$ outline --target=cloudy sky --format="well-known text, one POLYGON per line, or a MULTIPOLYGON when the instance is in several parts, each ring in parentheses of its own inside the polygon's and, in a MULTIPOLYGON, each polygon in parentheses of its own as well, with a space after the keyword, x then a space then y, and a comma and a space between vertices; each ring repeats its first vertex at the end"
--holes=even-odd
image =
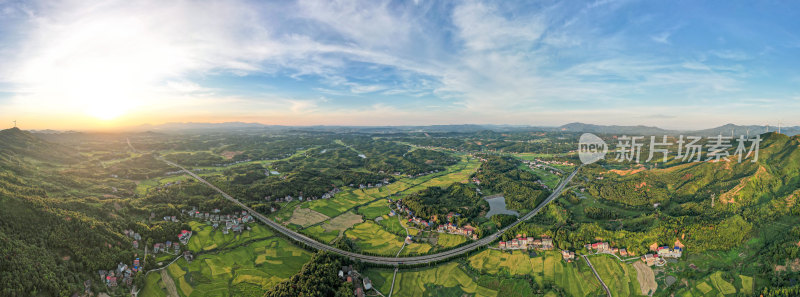
POLYGON ((793 1, 724 1, 710 2, 690 1, 496 1, 254 1, 0 1, 0 128, 16 119, 26 128, 85 129, 132 126, 144 123, 241 121, 289 125, 399 125, 476 123, 558 125, 576 121, 601 124, 641 124, 675 128, 705 128, 727 123, 800 125, 800 4, 793 1))

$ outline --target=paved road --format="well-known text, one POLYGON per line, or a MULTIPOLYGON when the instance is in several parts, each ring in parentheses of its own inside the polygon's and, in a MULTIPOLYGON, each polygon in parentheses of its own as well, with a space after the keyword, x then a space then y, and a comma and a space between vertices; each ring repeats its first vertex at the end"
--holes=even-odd
POLYGON ((582 255, 582 256, 585 260, 589 266, 592 270, 594 274, 601 284, 606 292, 608 297, 612 297, 612 295, 608 287, 607 286, 596 271, 586 255, 582 255))
POLYGON ((321 243, 271 220, 242 203, 205 180, 193 172, 175 163, 159 157, 159 159, 172 166, 179 168, 199 181, 207 185, 219 193, 225 198, 246 210, 254 217, 278 231, 293 239, 316 249, 328 251, 354 259, 358 259, 364 262, 389 265, 405 265, 422 264, 442 260, 468 252, 482 246, 489 244, 500 237, 504 232, 522 222, 527 220, 536 214, 545 206, 550 202, 558 197, 564 188, 576 174, 582 166, 578 166, 568 177, 564 179, 548 198, 533 210, 510 225, 493 234, 466 245, 439 253, 419 256, 397 258, 392 257, 365 255, 346 251, 321 243))

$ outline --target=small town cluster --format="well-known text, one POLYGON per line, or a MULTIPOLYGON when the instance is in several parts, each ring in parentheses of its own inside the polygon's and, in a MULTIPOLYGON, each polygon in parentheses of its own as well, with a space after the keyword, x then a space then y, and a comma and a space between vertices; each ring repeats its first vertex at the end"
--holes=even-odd
MULTIPOLYGON (((539 238, 530 237, 525 234, 517 234, 516 238, 508 241, 500 241, 497 248, 501 250, 540 250, 545 251, 554 249, 553 240, 546 235, 543 235, 539 238)), ((649 266, 662 266, 666 264, 666 259, 671 258, 676 259, 681 257, 685 246, 677 239, 672 248, 668 246, 661 246, 654 242, 649 248, 651 252, 641 256, 640 259, 649 266)), ((629 252, 627 249, 614 247, 607 242, 596 242, 584 246, 587 251, 597 254, 600 253, 616 255, 623 257, 628 257, 635 256, 634 252, 629 252)), ((575 258, 575 252, 567 250, 561 250, 563 260, 570 262, 575 258)))
POLYGON ((198 211, 196 207, 194 207, 190 210, 182 210, 182 212, 192 218, 200 220, 204 220, 216 230, 223 224, 222 233, 227 235, 231 232, 236 232, 240 233, 245 230, 249 230, 252 228, 246 225, 246 224, 255 220, 247 211, 241 211, 241 213, 236 212, 232 214, 221 215, 219 209, 214 209, 211 213, 198 211))
MULTIPOLYGON (((334 197, 334 195, 340 192, 340 188, 334 187, 333 189, 325 193, 319 199, 315 196, 308 197, 304 197, 301 191, 296 199, 299 201, 311 201, 321 199, 329 199, 334 197)), ((295 200, 295 197, 291 196, 292 195, 288 195, 282 198, 275 198, 274 201, 277 202, 290 202, 295 200)), ((269 202, 273 201, 272 196, 267 196, 263 198, 269 202)), ((278 211, 272 207, 271 212, 278 211)))
MULTIPOLYGON (((535 250, 546 251, 554 249, 553 239, 543 234, 540 238, 531 237, 526 234, 517 234, 516 237, 508 241, 499 241, 498 248, 502 250, 535 250)), ((575 257, 575 253, 567 250, 561 250, 562 259, 570 263, 575 257)))
POLYGON ((388 200, 389 204, 393 209, 390 210, 389 216, 394 216, 400 214, 405 216, 410 224, 414 224, 423 229, 429 228, 440 233, 446 233, 465 236, 466 237, 473 240, 477 240, 478 238, 475 227, 468 224, 459 227, 453 222, 460 214, 452 212, 448 213, 445 218, 448 223, 437 224, 438 220, 437 216, 433 216, 430 221, 421 218, 414 215, 414 212, 402 204, 402 198, 394 202, 390 197, 388 200))
POLYGON ((677 239, 672 248, 668 246, 660 246, 656 243, 655 243, 649 247, 650 251, 654 253, 649 253, 642 256, 641 259, 644 262, 649 266, 662 266, 666 264, 666 258, 674 258, 676 259, 681 257, 684 249, 684 245, 677 239))
POLYGON ((367 277, 361 275, 358 271, 354 269, 352 265, 347 266, 342 266, 338 274, 340 279, 345 282, 352 283, 354 288, 354 296, 358 297, 362 297, 366 296, 365 294, 368 290, 373 289, 372 281, 367 277))

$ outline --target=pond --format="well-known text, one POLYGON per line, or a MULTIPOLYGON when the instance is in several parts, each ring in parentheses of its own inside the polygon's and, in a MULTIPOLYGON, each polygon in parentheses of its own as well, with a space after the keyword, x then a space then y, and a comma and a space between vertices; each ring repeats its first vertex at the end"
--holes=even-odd
POLYGON ((494 196, 490 197, 483 198, 488 202, 490 206, 490 210, 484 217, 489 218, 494 215, 499 214, 505 214, 519 216, 519 214, 517 211, 511 210, 506 209, 505 197, 501 196, 494 196))

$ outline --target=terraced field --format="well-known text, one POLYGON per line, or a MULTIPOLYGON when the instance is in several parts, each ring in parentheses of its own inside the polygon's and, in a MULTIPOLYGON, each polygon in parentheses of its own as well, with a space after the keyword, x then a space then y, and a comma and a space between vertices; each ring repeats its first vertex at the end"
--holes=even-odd
POLYGON ((324 243, 330 243, 339 236, 339 231, 334 230, 328 231, 324 229, 321 225, 317 225, 302 230, 301 233, 309 236, 314 239, 324 243))
POLYGON ((732 279, 725 279, 723 271, 718 271, 702 279, 694 281, 694 283, 691 288, 683 290, 676 294, 676 296, 720 296, 724 295, 729 296, 739 293, 740 294, 748 295, 753 293, 753 278, 745 275, 737 275, 732 279))
MULTIPOLYGON (((404 297, 441 296, 462 296, 466 294, 470 296, 498 296, 497 291, 486 288, 481 286, 455 263, 452 262, 432 268, 403 271, 398 272, 394 292, 391 296, 404 297)), ((374 286, 385 295, 390 291, 393 271, 389 269, 369 269, 365 273, 372 281, 374 286)))
POLYGON ((589 257, 597 272, 609 288, 614 296, 641 296, 641 289, 639 285, 635 268, 628 264, 624 264, 615 258, 605 255, 598 255, 589 257))
POLYGON ((406 232, 403 225, 397 217, 385 215, 381 217, 384 218, 377 223, 383 227, 383 228, 391 233, 401 236, 405 236, 406 232))
POLYGON ((147 275, 144 288, 140 291, 139 295, 143 297, 167 297, 166 288, 163 283, 161 279, 161 273, 155 272, 147 275))
POLYGON ((310 236, 321 242, 330 243, 340 236, 344 231, 359 223, 363 222, 361 215, 358 215, 351 212, 347 212, 323 223, 301 230, 302 233, 310 236))
POLYGON ((253 240, 271 237, 275 234, 269 229, 259 224, 249 224, 251 230, 246 230, 239 234, 230 233, 224 235, 220 229, 214 230, 213 227, 197 221, 191 221, 187 224, 191 226, 194 233, 189 242, 188 246, 189 250, 195 253, 202 251, 206 251, 234 246, 253 240))
POLYGON ((531 275, 539 285, 549 282, 564 289, 571 296, 593 296, 600 293, 602 289, 589 268, 584 262, 577 261, 572 263, 567 263, 562 260, 560 253, 553 251, 544 252, 535 257, 531 257, 526 253, 515 251, 511 253, 494 250, 487 250, 468 258, 468 264, 483 274, 500 274, 507 273, 513 276, 531 275))
POLYGON ((382 199, 372 203, 359 207, 357 213, 363 215, 366 220, 372 220, 378 217, 388 214, 390 211, 388 204, 388 200, 382 199))
POLYGON ((310 253, 292 245, 281 238, 271 238, 212 254, 200 254, 190 264, 182 258, 168 267, 169 275, 175 280, 180 296, 241 296, 245 292, 261 292, 290 277, 298 271, 311 257, 310 253))
MULTIPOLYGON (((394 256, 399 251, 403 244, 404 237, 392 234, 385 230, 377 224, 371 221, 366 221, 345 232, 346 236, 351 239, 365 252, 377 254, 394 256)), ((432 248, 430 244, 412 243, 403 249, 402 255, 417 253, 426 253, 432 248)))
POLYGON ((375 197, 369 196, 364 190, 356 189, 355 190, 345 191, 336 195, 333 199, 321 199, 307 202, 308 208, 326 215, 329 217, 334 217, 356 206, 365 204, 375 199, 375 197))

